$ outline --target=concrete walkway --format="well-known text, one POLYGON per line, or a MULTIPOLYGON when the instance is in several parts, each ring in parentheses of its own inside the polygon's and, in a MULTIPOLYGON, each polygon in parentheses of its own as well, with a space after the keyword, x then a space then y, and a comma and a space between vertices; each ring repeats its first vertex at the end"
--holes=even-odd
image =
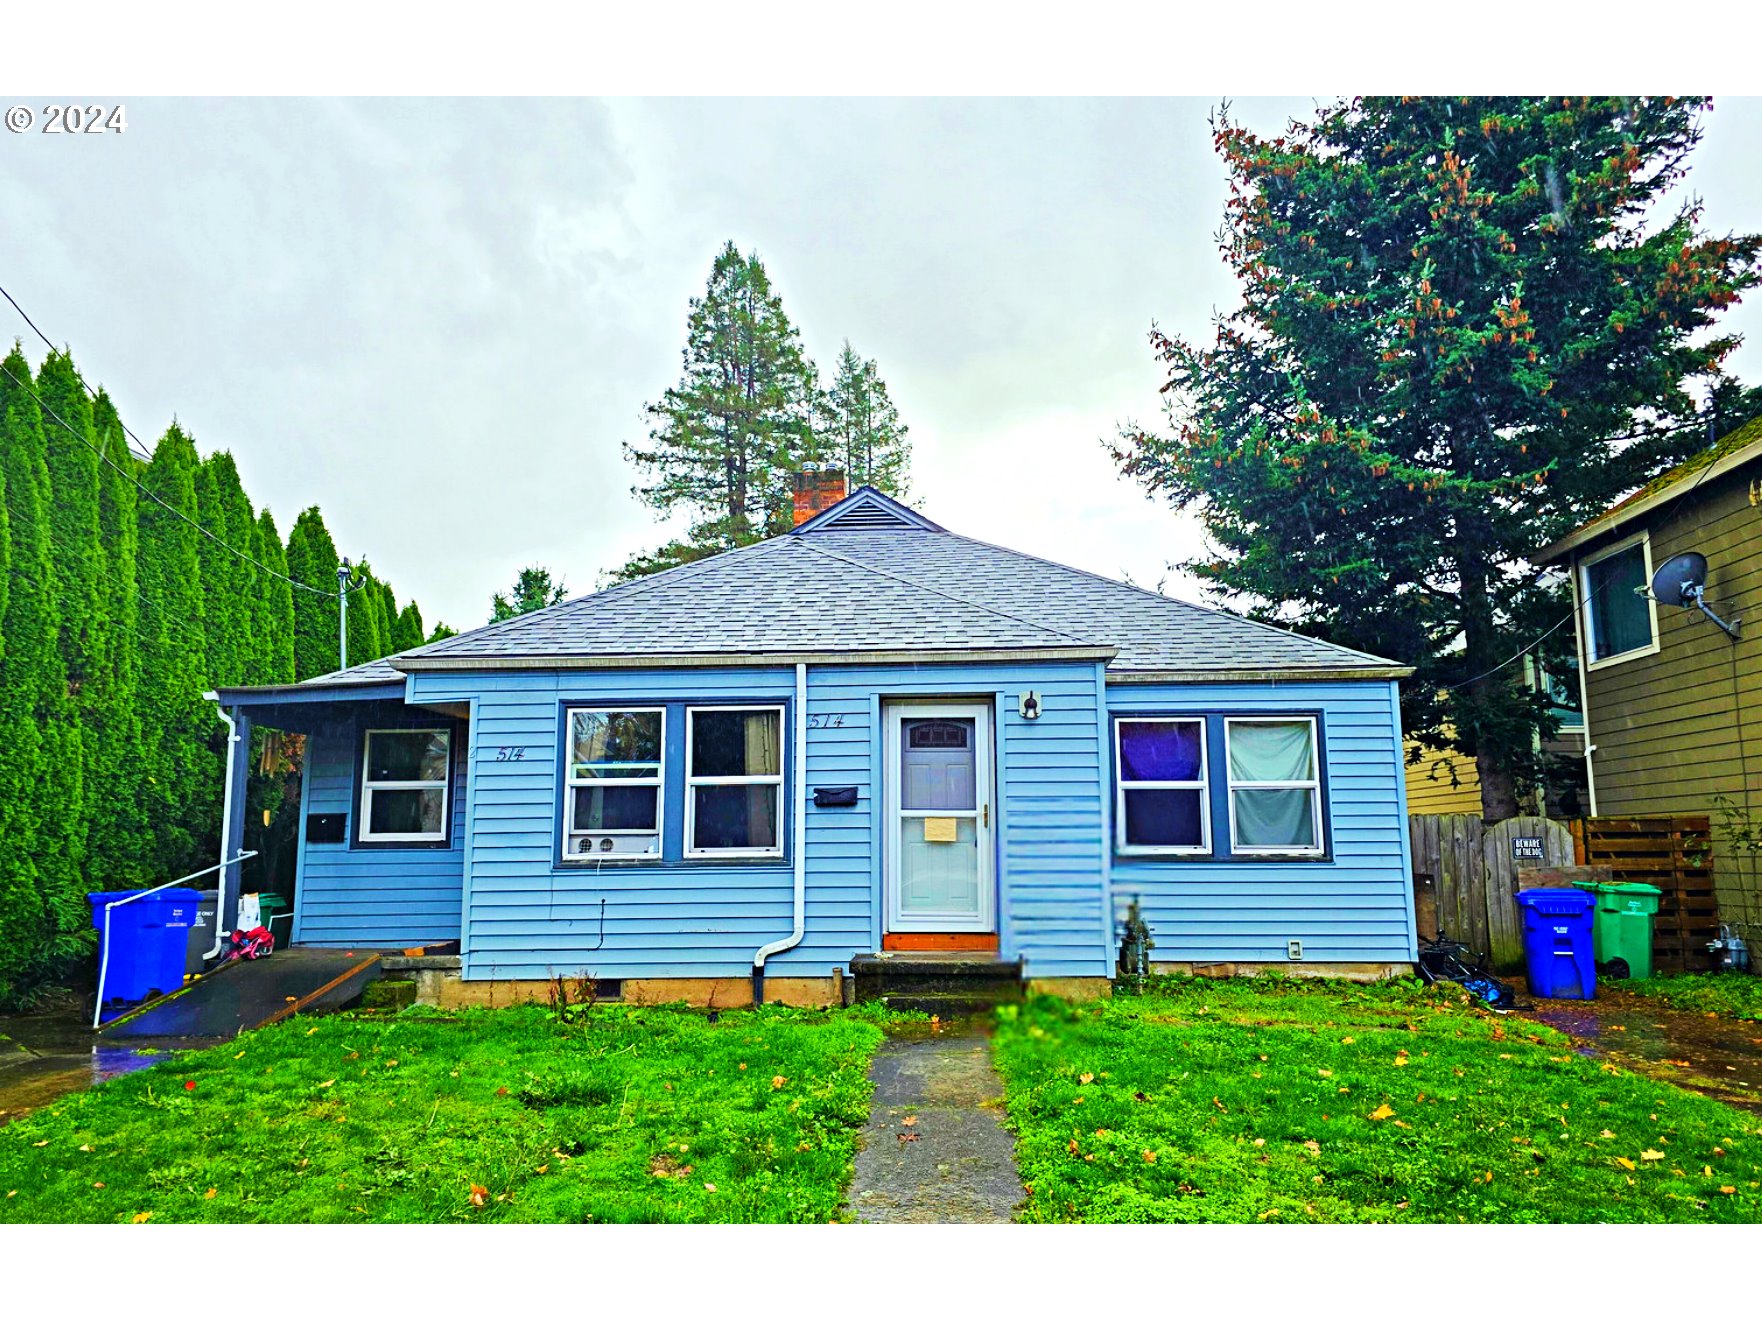
POLYGON ((1014 1159, 1013 1140, 1000 1123, 1002 1084, 991 1063, 989 1039, 969 1031, 889 1038, 876 1054, 869 1073, 877 1088, 846 1205, 854 1218, 865 1223, 1006 1223, 1025 1195, 1014 1159))

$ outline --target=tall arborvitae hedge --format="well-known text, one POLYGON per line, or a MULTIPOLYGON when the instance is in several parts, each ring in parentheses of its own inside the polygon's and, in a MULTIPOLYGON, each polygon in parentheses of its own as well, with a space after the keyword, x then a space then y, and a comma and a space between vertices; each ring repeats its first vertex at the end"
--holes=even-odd
POLYGON ((301 681, 338 669, 339 632, 338 601, 335 592, 340 558, 317 507, 306 508, 297 518, 288 536, 286 555, 289 578, 323 592, 293 590, 293 647, 296 678, 301 681))
MULTIPOLYGON (((68 354, 51 352, 36 373, 16 345, 0 366, 0 1007, 19 1003, 46 979, 78 978, 77 963, 94 948, 86 891, 150 887, 217 861, 225 729, 203 693, 216 688, 292 682, 337 668, 336 551, 316 507, 302 514, 284 545, 273 517, 253 508, 230 453, 201 457, 190 437, 174 423, 146 463, 136 457, 111 399, 90 393, 68 354), (319 593, 297 590, 286 578, 311 583, 319 593)), ((393 591, 364 566, 363 584, 351 595, 351 663, 422 642, 420 612, 413 602, 399 612, 393 591)), ((293 801, 285 749, 251 785, 253 838, 285 862, 291 858, 293 801)))

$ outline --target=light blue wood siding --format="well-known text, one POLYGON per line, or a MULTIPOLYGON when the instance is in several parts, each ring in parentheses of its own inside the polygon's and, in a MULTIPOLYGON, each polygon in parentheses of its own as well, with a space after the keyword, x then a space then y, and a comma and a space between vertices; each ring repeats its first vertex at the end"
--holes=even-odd
POLYGON ((398 948, 459 938, 461 930, 466 814, 465 731, 455 730, 451 796, 452 834, 449 848, 354 847, 349 844, 314 844, 303 841, 303 822, 310 813, 347 813, 347 840, 354 840, 356 828, 355 769, 362 729, 423 722, 429 718, 400 704, 337 703, 336 716, 307 737, 302 793, 302 839, 299 846, 292 939, 297 944, 347 948, 398 948))
MULTIPOLYGON (((1139 896, 1154 936, 1153 962, 1287 962, 1286 941, 1302 940, 1305 962, 1404 962, 1416 957, 1396 686, 1388 681, 1340 683, 1113 685, 1106 690, 1110 715, 1156 712, 1181 714, 1319 712, 1323 731, 1332 858, 1324 861, 1217 861, 1115 857, 1111 871, 1114 906, 1121 917, 1131 896, 1139 896)), ((1212 777, 1224 776, 1224 749, 1212 748, 1212 777)), ((1214 813, 1212 835, 1228 837, 1228 821, 1214 813)), ((1106 751, 1110 792, 1114 776, 1112 745, 1106 751)))
MULTIPOLYGON (((557 865, 560 712, 566 704, 768 701, 790 705, 786 753, 793 759, 794 667, 565 673, 417 674, 410 679, 413 700, 472 702, 464 974, 471 979, 590 975, 601 978, 747 976, 757 947, 788 934, 792 920, 792 860, 743 865, 691 861, 557 865)), ((766 962, 770 976, 823 976, 881 945, 880 705, 884 697, 986 697, 998 703, 1000 938, 1005 957, 1020 954, 1034 976, 1105 975, 1111 959, 1106 921, 1100 686, 1093 664, 970 666, 812 666, 808 694, 806 933, 801 945, 766 962), (860 790, 857 808, 815 809, 812 789, 847 785, 860 790), (1047 711, 1034 723, 1017 715, 1018 694, 1029 687, 1041 691, 1047 711)), ((683 793, 683 764, 667 765, 670 823, 683 793)), ((796 767, 786 773, 791 804, 796 767)))

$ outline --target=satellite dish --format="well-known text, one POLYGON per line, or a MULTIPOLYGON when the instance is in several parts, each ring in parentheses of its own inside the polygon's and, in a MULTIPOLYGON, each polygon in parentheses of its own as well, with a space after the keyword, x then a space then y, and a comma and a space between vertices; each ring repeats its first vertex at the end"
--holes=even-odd
POLYGON ((1703 600, 1709 562, 1704 555, 1692 551, 1673 556, 1656 570, 1649 586, 1653 598, 1663 603, 1698 609, 1735 640, 1739 637, 1740 620, 1725 621, 1713 612, 1703 600))
POLYGON ((1651 595, 1659 601, 1671 605, 1692 606, 1696 604, 1707 577, 1708 561, 1704 555, 1692 551, 1673 556, 1657 569, 1651 581, 1651 595))

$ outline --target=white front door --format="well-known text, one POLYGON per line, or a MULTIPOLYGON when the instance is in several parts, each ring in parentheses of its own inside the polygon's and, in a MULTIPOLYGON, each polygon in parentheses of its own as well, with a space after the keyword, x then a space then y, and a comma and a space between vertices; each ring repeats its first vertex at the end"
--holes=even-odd
POLYGON ((993 932, 995 928, 991 704, 976 702, 921 704, 903 702, 884 706, 885 781, 883 798, 887 827, 883 856, 889 932, 993 932))

